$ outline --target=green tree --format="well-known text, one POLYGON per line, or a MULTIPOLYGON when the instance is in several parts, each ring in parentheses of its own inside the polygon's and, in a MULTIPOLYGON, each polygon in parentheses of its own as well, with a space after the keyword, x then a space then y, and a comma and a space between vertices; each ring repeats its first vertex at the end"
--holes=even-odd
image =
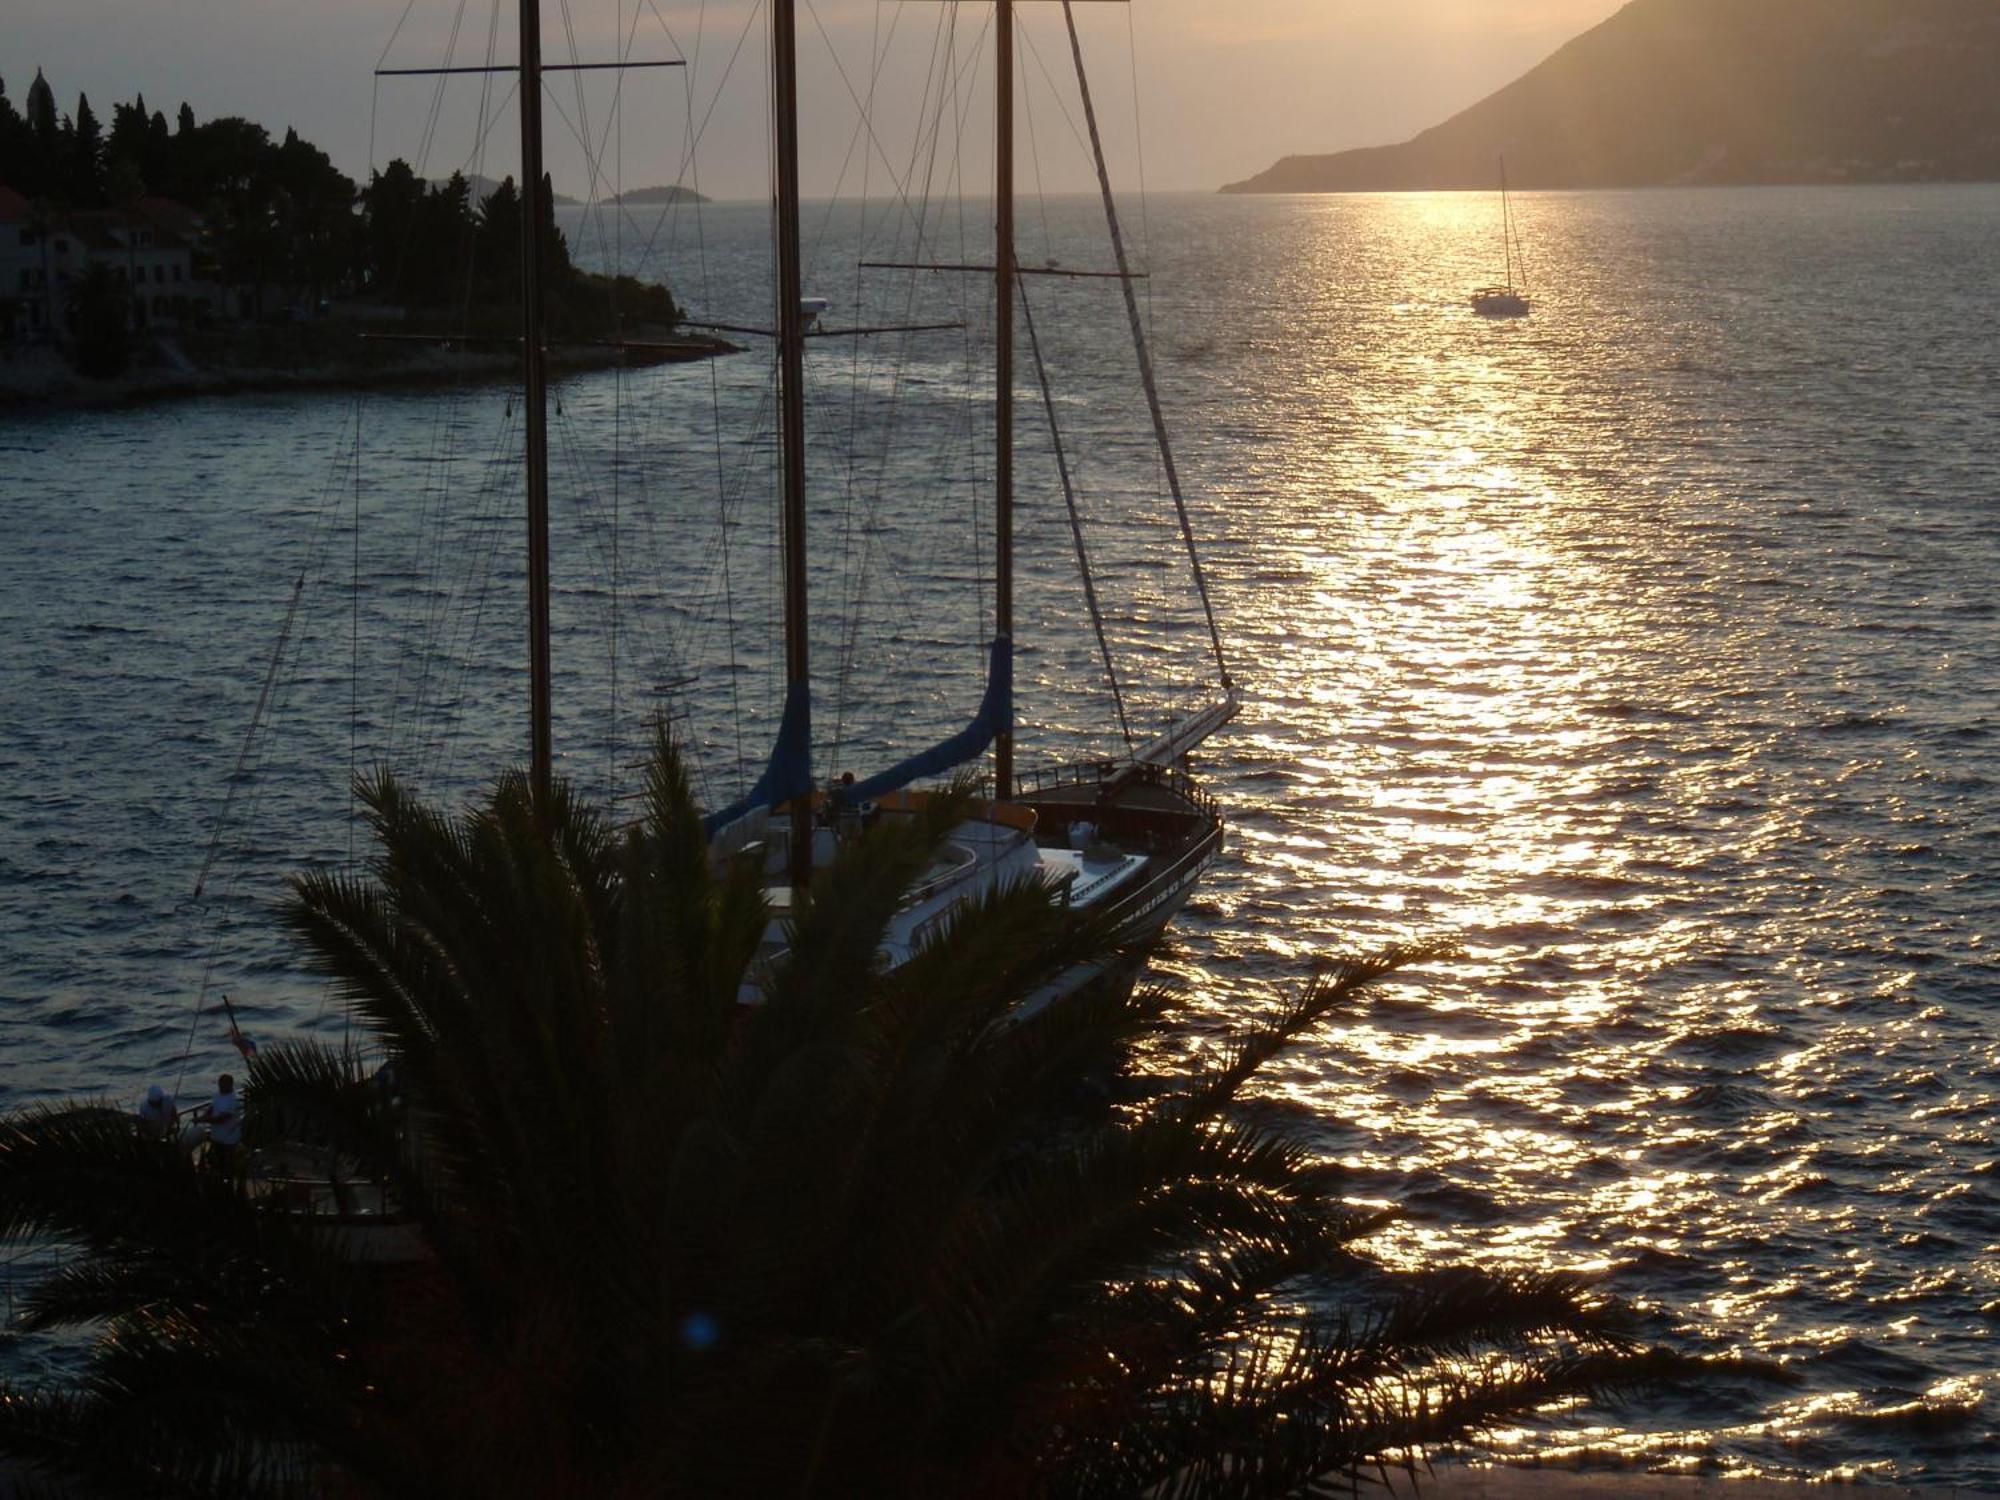
POLYGON ((518 300, 522 223, 522 200, 510 175, 483 199, 479 207, 475 244, 475 260, 482 277, 497 282, 509 300, 518 300))
POLYGON ((0 1451, 21 1462, 81 1481, 85 1492, 224 1496, 270 1492, 289 1483, 309 1492, 311 1476, 362 1465, 386 1440, 373 1423, 353 1352, 355 1328, 383 1324, 383 1286, 319 1237, 266 1210, 171 1145, 139 1135, 129 1113, 101 1103, 32 1110, 0 1124, 0 1231, 12 1237, 54 1232, 84 1248, 38 1284, 21 1320, 28 1329, 72 1325, 102 1327, 85 1388, 8 1394, 0 1413, 0 1451))
POLYGON ((546 173, 542 177, 541 207, 541 252, 544 275, 556 286, 571 280, 574 270, 566 237, 556 222, 554 193, 551 177, 546 173))
POLYGON ((114 103, 111 127, 105 139, 105 153, 108 161, 123 159, 131 161, 136 168, 143 159, 148 122, 142 95, 132 103, 114 103))
POLYGON ((105 168, 101 127, 84 94, 80 94, 66 164, 68 175, 67 191, 72 202, 80 206, 102 206, 105 195, 105 168))
POLYGON ((133 159, 122 155, 111 160, 106 173, 105 194, 107 201, 114 205, 128 205, 145 194, 145 182, 133 159))
POLYGON ((180 177, 207 222, 210 242, 223 280, 249 285, 259 315, 266 311, 268 287, 287 278, 289 241, 279 214, 280 187, 273 169, 274 148, 264 127, 241 117, 222 117, 193 128, 185 140, 174 138, 180 177))
MULTIPOLYGON (((141 184, 142 191, 160 193, 169 188, 171 140, 163 114, 148 111, 142 93, 129 104, 114 104, 112 125, 105 142, 104 153, 108 177, 141 184)), ((119 193, 112 191, 112 201, 119 201, 119 193)))
POLYGON ((363 224, 361 232, 368 262, 360 279, 380 295, 418 308, 465 307, 472 293, 470 269, 478 228, 468 180, 456 171, 444 184, 431 188, 418 179, 407 163, 399 158, 375 176, 362 196, 363 224))
POLYGON ((130 323, 129 290, 124 276, 100 262, 92 262, 68 293, 66 311, 71 335, 73 364, 78 373, 92 379, 114 379, 128 368, 130 353, 130 323))
POLYGON ((357 231, 354 182, 334 167, 329 157, 288 128, 283 143, 270 154, 267 171, 275 186, 274 218, 277 235, 281 239, 288 279, 305 290, 315 303, 342 286, 349 279, 357 231))
POLYGON ((388 775, 362 786, 380 847, 370 878, 298 877, 284 916, 396 1065, 408 1112, 387 1112, 353 1056, 305 1046, 270 1047, 250 1070, 252 1144, 306 1146, 388 1183, 421 1230, 429 1256, 414 1273, 369 1276, 288 1215, 246 1203, 96 1107, 35 1111, 0 1128, 0 1233, 57 1233, 82 1248, 28 1300, 32 1327, 102 1319, 110 1329, 84 1395, 1 1393, 0 1452, 158 1490, 704 1496, 1281 1494, 1540 1403, 1656 1374, 1664 1360, 1635 1356, 1621 1317, 1563 1278, 1451 1271, 1398 1277, 1356 1253, 1385 1215, 1347 1210, 1302 1147, 1234 1107, 1259 1068, 1415 953, 1337 965, 1244 1035, 1222 1061, 1125 1110, 1077 1109, 1084 1060, 1119 1054, 1159 1016, 1162 996, 1106 985, 1024 1015, 1021 1000, 1103 953, 1101 939, 1028 886, 989 894, 908 962, 886 971, 876 958, 884 928, 967 809, 949 796, 848 850, 795 911, 785 953, 759 960, 768 917, 754 869, 713 865, 677 759, 662 742, 649 771, 644 818, 622 833, 561 786, 541 813, 519 773, 457 819, 425 807, 388 775))
POLYGON ((396 158, 384 169, 372 174, 368 187, 359 195, 362 213, 362 250, 357 279, 383 297, 394 295, 401 282, 401 268, 415 222, 417 207, 426 191, 405 159, 396 158))
POLYGON ((6 163, 1 181, 32 199, 42 191, 42 173, 38 158, 37 138, 33 127, 6 96, 4 80, 0 80, 0 163, 6 163))

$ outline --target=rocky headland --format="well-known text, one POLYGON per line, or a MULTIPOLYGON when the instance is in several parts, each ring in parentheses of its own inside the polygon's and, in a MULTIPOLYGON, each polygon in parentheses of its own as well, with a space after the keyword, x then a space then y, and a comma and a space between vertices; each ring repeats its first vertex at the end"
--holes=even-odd
POLYGON ((1991 0, 1636 0, 1503 89, 1403 144, 1291 157, 1223 192, 1324 192, 1492 189, 1502 155, 1512 186, 1542 189, 1825 183, 1982 181, 2000 179, 2000 5, 1991 0))

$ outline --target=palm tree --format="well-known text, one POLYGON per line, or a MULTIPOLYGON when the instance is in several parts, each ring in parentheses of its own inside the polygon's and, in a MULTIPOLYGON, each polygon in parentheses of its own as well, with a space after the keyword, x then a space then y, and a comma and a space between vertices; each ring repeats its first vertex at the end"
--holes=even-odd
POLYGON ((1025 1016, 1020 1002, 1077 964, 1105 959, 1106 938, 1025 887, 989 894, 904 965, 876 962, 885 926, 965 807, 953 794, 846 851, 794 913, 788 948, 759 957, 769 919, 754 868, 712 864, 679 761, 662 737, 649 773, 645 817, 622 833, 564 788, 540 817, 518 773, 458 819, 425 807, 387 774, 362 785, 380 847, 369 877, 298 877, 283 916, 396 1066, 407 1110, 385 1110, 358 1057, 303 1045, 269 1049, 249 1073, 250 1144, 304 1146, 384 1184, 423 1233, 422 1263, 390 1273, 355 1264, 307 1221, 247 1200, 95 1106, 18 1116, 0 1131, 0 1233, 61 1235, 81 1251, 29 1301, 31 1327, 97 1322, 107 1329, 82 1392, 0 1402, 0 1453, 172 1490, 666 1494, 691 1496, 1288 1494, 1564 1396, 1620 1389, 1673 1364, 1636 1349, 1621 1313, 1563 1277, 1385 1271, 1358 1248, 1388 1216, 1347 1208, 1303 1146, 1234 1107, 1260 1067, 1426 948, 1331 965, 1210 1068, 1122 1106, 1079 1100, 1079 1078, 1105 1055, 1124 1058, 1169 1005, 1160 993, 1108 983, 1025 1016))
POLYGON ((9 1239, 43 1236, 68 1253, 29 1296, 22 1321, 27 1329, 102 1326, 86 1381, 69 1390, 6 1393, 0 1404, 0 1451, 26 1463, 84 1479, 89 1494, 141 1483, 165 1493, 251 1492, 343 1463, 358 1441, 366 1452, 376 1446, 356 1417, 367 1408, 361 1373, 345 1356, 355 1327, 377 1322, 382 1288, 291 1220, 260 1211, 222 1175, 200 1169, 175 1146, 138 1133, 130 1115, 101 1103, 17 1114, 0 1129, 0 1231, 9 1239))

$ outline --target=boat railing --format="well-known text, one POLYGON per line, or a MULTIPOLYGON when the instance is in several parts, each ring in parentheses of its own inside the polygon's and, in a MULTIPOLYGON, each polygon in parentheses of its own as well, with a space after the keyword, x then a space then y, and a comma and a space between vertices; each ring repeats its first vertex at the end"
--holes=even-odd
POLYGON ((1122 778, 1143 784, 1161 786, 1189 801, 1207 818, 1219 821, 1222 815, 1220 801, 1207 792, 1183 764, 1164 766, 1151 763, 1101 760, 1068 763, 1026 771, 1016 776, 1017 797, 1030 797, 1076 786, 1094 785, 1105 786, 1122 778))
POLYGON ((916 907, 945 889, 962 881, 976 869, 979 863, 977 854, 964 844, 954 841, 947 843, 929 872, 906 891, 900 904, 900 909, 906 910, 916 907))
POLYGON ((324 1222, 385 1222, 405 1218, 405 1212, 390 1183, 361 1174, 350 1176, 336 1170, 314 1170, 298 1160, 281 1156, 274 1160, 261 1153, 252 1153, 245 1172, 245 1188, 258 1205, 274 1211, 324 1222))

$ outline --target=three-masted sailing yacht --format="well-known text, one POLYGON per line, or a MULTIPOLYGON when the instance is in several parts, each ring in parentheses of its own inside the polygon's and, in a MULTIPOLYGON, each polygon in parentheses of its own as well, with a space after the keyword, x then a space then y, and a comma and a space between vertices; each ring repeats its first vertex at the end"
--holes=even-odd
MULTIPOLYGON (((718 851, 762 847, 776 919, 771 943, 780 945, 791 895, 831 860, 843 835, 879 818, 912 814, 929 794, 912 788, 991 754, 991 795, 976 803, 894 920, 883 958, 900 963, 966 903, 996 883, 1039 881, 1055 900, 1098 916, 1127 944, 1156 934, 1177 911, 1222 845, 1221 809, 1188 773, 1187 756, 1236 714, 1239 699, 1229 677, 1167 431, 1070 5, 1064 9, 1116 270, 1101 274, 1120 283, 1155 438, 1202 604, 1219 686, 1215 698, 1148 743, 1085 762, 1024 775, 1016 770, 1014 562, 1015 376, 1017 296, 1030 272, 1017 262, 1014 221, 1014 0, 995 5, 996 131, 994 252, 992 266, 881 266, 990 274, 994 303, 995 607, 984 694, 970 722, 958 733, 858 782, 815 790, 811 775, 811 678, 807 663, 803 325, 800 292, 797 71, 793 0, 776 0, 772 7, 778 370, 786 692, 780 728, 765 771, 750 792, 706 821, 718 851)), ((1037 359, 1052 426, 1055 408, 1037 359)), ((1018 305, 1032 338, 1033 323, 1022 297, 1018 305)), ((1069 483, 1057 433, 1058 466, 1069 483)))

